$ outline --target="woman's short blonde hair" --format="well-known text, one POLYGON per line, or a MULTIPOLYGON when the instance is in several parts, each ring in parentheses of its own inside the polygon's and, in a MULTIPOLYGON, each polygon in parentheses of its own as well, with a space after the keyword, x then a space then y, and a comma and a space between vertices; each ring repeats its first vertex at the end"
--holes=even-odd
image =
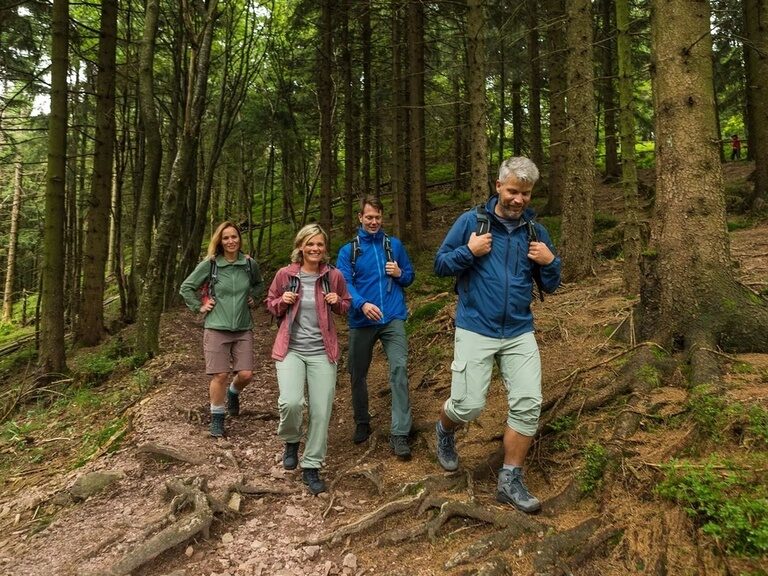
POLYGON ((328 263, 330 259, 329 252, 329 236, 319 224, 314 223, 306 225, 297 232, 294 242, 294 248, 291 254, 291 262, 296 263, 303 263, 303 248, 306 242, 311 238, 317 235, 322 235, 325 241, 326 249, 322 259, 322 263, 328 263))
POLYGON ((207 251, 207 258, 212 259, 224 252, 221 241, 224 229, 231 227, 236 230, 241 243, 241 249, 242 247, 242 235, 238 225, 228 220, 223 222, 217 227, 210 240, 207 251))

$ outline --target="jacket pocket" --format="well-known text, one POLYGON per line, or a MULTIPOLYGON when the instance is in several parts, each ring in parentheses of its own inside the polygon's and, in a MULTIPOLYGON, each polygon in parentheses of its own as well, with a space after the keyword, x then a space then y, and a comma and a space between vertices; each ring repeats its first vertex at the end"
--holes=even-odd
POLYGON ((466 374, 467 362, 453 360, 451 366, 452 375, 451 388, 451 399, 455 401, 463 400, 467 395, 467 379, 466 374))

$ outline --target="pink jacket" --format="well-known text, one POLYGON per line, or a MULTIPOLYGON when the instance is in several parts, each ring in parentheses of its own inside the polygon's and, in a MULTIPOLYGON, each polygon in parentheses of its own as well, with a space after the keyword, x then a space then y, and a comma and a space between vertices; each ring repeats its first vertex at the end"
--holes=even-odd
MULTIPOLYGON (((351 297, 347 289, 343 275, 336 269, 331 267, 326 264, 322 264, 319 271, 320 275, 315 285, 315 297, 318 319, 325 349, 331 362, 337 362, 339 357, 339 347, 335 324, 328 310, 340 315, 346 314, 351 302, 351 297), (332 306, 327 305, 324 301, 322 277, 328 274, 330 291, 338 294, 340 300, 332 306)), ((290 286, 290 279, 298 275, 300 268, 300 263, 293 263, 278 270, 269 288, 266 300, 267 308, 279 320, 279 327, 272 350, 272 358, 279 361, 284 359, 288 352, 291 334, 291 327, 297 312, 300 301, 293 305, 288 305, 282 301, 282 295, 290 286)))

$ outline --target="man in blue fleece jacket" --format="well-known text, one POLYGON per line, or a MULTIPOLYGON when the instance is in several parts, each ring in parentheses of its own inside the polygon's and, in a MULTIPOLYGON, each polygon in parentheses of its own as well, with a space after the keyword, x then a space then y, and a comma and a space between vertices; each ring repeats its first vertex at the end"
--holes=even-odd
POLYGON ((535 274, 540 276, 540 288, 551 294, 559 287, 561 265, 546 229, 533 221, 533 211, 528 208, 533 188, 539 177, 539 171, 533 162, 523 157, 511 157, 501 165, 495 191, 484 206, 491 229, 478 236, 478 209, 467 211, 456 220, 437 252, 434 268, 438 276, 456 276, 457 303, 455 341, 450 398, 443 404, 436 427, 438 461, 444 469, 451 471, 458 469, 458 455, 455 448, 454 432, 456 428, 477 418, 484 407, 490 383, 494 361, 498 363, 507 392, 508 412, 503 441, 505 462, 498 476, 497 499, 528 513, 537 512, 541 506, 539 500, 529 492, 524 482, 522 467, 537 428, 541 403, 541 367, 530 306, 535 274))
POLYGON ((389 383, 391 391, 391 414, 390 445, 395 455, 402 459, 410 459, 411 453, 408 441, 412 420, 408 386, 407 359, 408 348, 404 322, 408 318, 404 289, 414 281, 415 273, 405 248, 399 239, 386 235, 382 228, 383 204, 374 196, 365 196, 361 199, 359 217, 360 225, 356 238, 340 248, 336 266, 343 275, 352 298, 352 304, 348 313, 349 329, 349 369, 351 376, 352 401, 356 426, 353 441, 357 443, 365 442, 371 433, 368 403, 367 376, 375 343, 380 339, 389 364, 389 383))

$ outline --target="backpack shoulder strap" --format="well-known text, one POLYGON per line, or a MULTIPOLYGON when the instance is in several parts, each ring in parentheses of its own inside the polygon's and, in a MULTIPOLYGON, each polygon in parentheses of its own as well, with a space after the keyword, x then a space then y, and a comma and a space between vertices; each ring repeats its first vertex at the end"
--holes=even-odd
POLYGON ((354 284, 355 279, 356 275, 356 262, 357 258, 361 252, 360 245, 360 241, 357 235, 351 240, 350 262, 352 274, 352 283, 354 284))
POLYGON ((321 278, 323 294, 327 294, 331 291, 330 286, 330 272, 332 268, 330 265, 328 270, 321 278))
POLYGON ((476 235, 482 235, 488 233, 490 230, 490 221, 485 205, 481 203, 475 206, 475 210, 477 219, 476 235))
POLYGON ((215 255, 210 261, 209 273, 208 278, 208 291, 211 297, 215 297, 215 284, 217 281, 218 268, 215 255))
MULTIPOLYGON (((541 269, 539 265, 533 262, 532 269, 532 274, 538 293, 540 301, 544 301, 544 293, 542 287, 541 269)), ((533 218, 525 221, 527 231, 528 242, 538 242, 538 236, 536 232, 533 218)))
POLYGON ((383 244, 385 252, 386 260, 389 262, 393 262, 394 260, 391 244, 391 238, 385 232, 384 237, 383 244))

